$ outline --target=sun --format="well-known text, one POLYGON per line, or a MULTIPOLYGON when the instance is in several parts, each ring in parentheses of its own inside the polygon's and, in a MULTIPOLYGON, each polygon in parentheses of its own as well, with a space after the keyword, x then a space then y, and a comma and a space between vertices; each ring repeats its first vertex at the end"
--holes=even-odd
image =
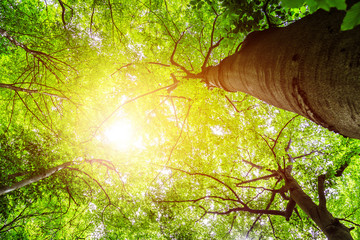
POLYGON ((135 141, 135 133, 134 128, 130 121, 129 121, 125 119, 122 119, 115 122, 107 128, 104 132, 105 141, 109 144, 116 148, 116 149, 123 150, 129 149, 134 143, 135 141))

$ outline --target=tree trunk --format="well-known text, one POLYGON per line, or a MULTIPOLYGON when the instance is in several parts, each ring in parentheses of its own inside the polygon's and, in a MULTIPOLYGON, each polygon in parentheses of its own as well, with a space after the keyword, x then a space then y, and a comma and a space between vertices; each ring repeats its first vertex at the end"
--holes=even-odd
POLYGON ((63 169, 68 166, 72 164, 72 162, 67 162, 65 163, 60 165, 41 172, 40 173, 23 180, 12 185, 7 187, 1 187, 0 190, 0 196, 13 191, 30 184, 41 180, 46 178, 63 169))
POLYGON ((329 240, 348 240, 353 239, 350 233, 350 230, 337 219, 332 216, 332 215, 327 209, 325 204, 316 205, 312 200, 302 189, 295 179, 291 175, 289 172, 285 172, 285 181, 287 189, 290 191, 290 196, 296 203, 315 223, 319 227, 329 240))
POLYGON ((284 28, 276 28, 252 33, 246 38, 240 51, 224 59, 219 65, 207 68, 203 75, 207 83, 211 86, 222 88, 228 91, 241 91, 254 96, 272 105, 301 115, 329 129, 345 136, 360 139, 360 26, 350 31, 341 32, 340 27, 345 13, 334 9, 329 12, 320 10, 315 13, 304 18, 284 28))

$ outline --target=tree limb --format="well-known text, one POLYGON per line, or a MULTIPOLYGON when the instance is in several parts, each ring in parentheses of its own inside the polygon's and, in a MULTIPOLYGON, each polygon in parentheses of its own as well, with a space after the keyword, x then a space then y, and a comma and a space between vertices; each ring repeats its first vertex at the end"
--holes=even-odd
POLYGON ((229 185, 215 177, 204 173, 196 173, 188 172, 184 170, 168 166, 165 167, 167 168, 178 171, 182 172, 188 175, 195 175, 204 176, 210 178, 223 185, 232 192, 237 199, 239 203, 240 203, 244 206, 246 206, 246 204, 242 201, 241 200, 237 193, 232 189, 229 185))
POLYGON ((0 188, 0 196, 13 191, 30 184, 41 180, 46 178, 63 169, 73 164, 73 162, 68 162, 64 163, 55 167, 45 170, 35 175, 16 183, 10 186, 0 188))
POLYGON ((285 212, 284 211, 276 210, 266 210, 253 209, 246 207, 239 207, 237 208, 233 208, 223 212, 215 211, 208 211, 206 212, 210 214, 223 215, 227 215, 233 212, 239 212, 239 211, 252 213, 257 214, 275 215, 280 216, 285 216, 285 212))
POLYGON ((247 180, 236 184, 237 187, 244 184, 254 182, 256 181, 268 179, 272 177, 277 177, 281 176, 279 174, 275 172, 276 173, 274 173, 264 176, 253 179, 247 180))
POLYGON ((326 177, 325 174, 321 174, 323 175, 318 176, 318 191, 319 203, 319 207, 325 209, 326 209, 326 205, 325 188, 325 181, 326 177))
POLYGON ((289 221, 292 214, 296 205, 296 202, 292 199, 290 197, 290 199, 286 207, 285 214, 286 221, 289 221))

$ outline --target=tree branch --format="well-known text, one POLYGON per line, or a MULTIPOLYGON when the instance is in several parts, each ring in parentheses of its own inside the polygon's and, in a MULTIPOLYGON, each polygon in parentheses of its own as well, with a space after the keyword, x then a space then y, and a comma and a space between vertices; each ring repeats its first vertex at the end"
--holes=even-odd
POLYGON ((55 167, 45 170, 35 175, 16 183, 10 186, 0 188, 0 196, 13 191, 30 184, 41 180, 46 178, 63 169, 74 163, 72 162, 68 162, 64 163, 55 167))
POLYGON ((294 200, 290 198, 290 199, 286 207, 285 214, 286 221, 289 221, 292 214, 295 208, 296 204, 296 202, 294 200))
POLYGON ((335 174, 336 178, 337 177, 343 176, 342 175, 344 171, 349 165, 349 164, 350 163, 346 162, 338 169, 337 170, 335 174))
POLYGON ((67 97, 61 96, 56 94, 44 92, 42 92, 38 90, 28 89, 20 87, 18 87, 13 84, 0 83, 0 88, 4 88, 9 89, 14 91, 18 91, 25 92, 30 94, 32 93, 41 94, 49 96, 54 97, 61 99, 68 99, 67 97))
POLYGON ((236 184, 237 187, 244 184, 254 182, 256 181, 268 179, 272 177, 279 177, 280 175, 276 172, 265 176, 264 176, 253 179, 247 180, 236 184))
POLYGON ((170 55, 170 60, 171 64, 177 67, 178 67, 189 76, 193 74, 183 66, 178 63, 174 60, 174 58, 177 48, 178 45, 185 33, 185 30, 180 36, 180 37, 175 43, 173 51, 171 57, 170 55))
POLYGON ((325 188, 325 181, 326 177, 323 173, 322 175, 318 176, 318 189, 319 203, 319 207, 321 208, 326 209, 326 205, 325 188))
POLYGON ((156 89, 152 91, 142 94, 136 97, 126 101, 122 104, 119 106, 103 120, 96 129, 96 130, 93 135, 94 136, 95 136, 98 130, 102 127, 104 123, 110 119, 116 112, 124 106, 130 103, 135 101, 140 98, 144 97, 148 95, 150 95, 162 90, 172 88, 170 87, 174 87, 175 84, 172 84, 170 85, 156 89))
POLYGON ((62 1, 63 0, 58 0, 59 3, 62 9, 62 15, 61 13, 62 19, 62 23, 63 21, 64 28, 66 28, 66 24, 67 26, 65 19, 65 12, 66 10, 64 5, 62 1))
POLYGON ((214 49, 219 46, 221 42, 224 38, 225 37, 221 37, 215 44, 213 44, 215 28, 217 19, 218 19, 219 15, 216 14, 216 16, 213 23, 212 29, 210 42, 210 46, 201 68, 202 70, 202 72, 204 72, 210 56, 213 50, 214 49))
POLYGON ((232 189, 229 185, 215 177, 204 173, 194 173, 188 172, 184 170, 168 166, 165 167, 167 168, 178 171, 182 172, 188 175, 194 176, 195 175, 204 176, 212 179, 223 185, 232 192, 237 199, 237 201, 243 205, 244 206, 246 206, 246 204, 242 201, 241 200, 237 193, 232 189))
POLYGON ((195 199, 183 200, 153 200, 154 202, 161 203, 180 203, 191 202, 195 203, 202 200, 209 199, 219 199, 223 201, 239 202, 237 201, 239 200, 229 198, 225 198, 218 196, 206 196, 195 199))
POLYGON ((279 138, 280 138, 281 135, 283 131, 291 121, 292 121, 297 117, 301 115, 297 115, 293 117, 282 127, 282 128, 279 132, 276 139, 275 138, 275 142, 272 148, 271 147, 272 151, 273 151, 276 146, 277 143, 279 138))
POLYGON ((231 209, 228 210, 223 212, 213 211, 208 211, 206 212, 210 214, 223 215, 227 215, 233 212, 239 212, 239 211, 252 213, 257 214, 275 215, 280 216, 285 216, 285 212, 284 211, 276 210, 263 210, 253 209, 246 207, 240 207, 231 209))

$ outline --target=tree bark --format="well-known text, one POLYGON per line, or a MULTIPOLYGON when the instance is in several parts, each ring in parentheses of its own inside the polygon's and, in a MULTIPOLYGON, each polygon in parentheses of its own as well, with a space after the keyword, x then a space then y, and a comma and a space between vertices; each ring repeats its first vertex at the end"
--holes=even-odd
POLYGON ((211 86, 222 88, 228 91, 241 91, 254 96, 276 107, 297 113, 311 120, 320 125, 345 136, 360 139, 360 26, 352 30, 340 32, 340 28, 345 12, 336 10, 326 11, 320 10, 315 13, 306 17, 284 28, 276 28, 252 33, 246 38, 240 51, 226 58, 217 66, 208 67, 203 74, 206 82, 211 86))
MULTIPOLYGON (((331 214, 327 209, 325 204, 316 205, 308 195, 303 191, 301 187, 297 182, 286 169, 284 175, 286 188, 290 191, 290 195, 291 199, 295 201, 298 206, 309 216, 322 231, 326 236, 330 240, 348 240, 353 239, 350 233, 350 230, 331 214)), ((319 193, 320 195, 324 193, 319 193)))
POLYGON ((72 162, 67 162, 60 165, 43 171, 38 174, 35 175, 14 184, 10 186, 2 187, 0 189, 0 196, 8 193, 13 191, 30 184, 41 180, 46 178, 63 169, 72 164, 72 162))

